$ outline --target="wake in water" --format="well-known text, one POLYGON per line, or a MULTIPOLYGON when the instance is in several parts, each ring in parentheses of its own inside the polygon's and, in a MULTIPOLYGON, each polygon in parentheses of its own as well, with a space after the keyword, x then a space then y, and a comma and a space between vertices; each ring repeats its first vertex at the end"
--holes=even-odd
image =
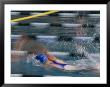
POLYGON ((70 60, 66 61, 68 63, 76 67, 80 70, 92 70, 98 72, 96 73, 100 73, 100 60, 99 62, 100 58, 100 54, 91 54, 86 51, 82 46, 77 45, 77 52, 81 54, 83 53, 86 58, 86 59, 75 60, 75 61, 70 60))
MULTIPOLYGON (((94 60, 94 57, 90 56, 86 56, 89 57, 93 58, 91 59, 87 58, 87 59, 73 60, 75 61, 72 60, 70 60, 64 61, 68 64, 65 68, 65 70, 69 71, 73 71, 84 70, 95 70, 99 71, 100 70, 99 63, 99 62, 94 60), (94 61, 95 61, 95 62, 94 63, 94 61)), ((33 58, 29 58, 29 57, 28 55, 27 62, 27 63, 32 62, 33 64, 33 66, 43 66, 43 64, 42 64, 38 61, 33 58), (30 59, 31 59, 31 60, 30 61, 30 59)), ((88 53, 88 55, 89 55, 89 54, 88 53)), ((30 55, 30 57, 31 57, 31 56, 30 55)))
MULTIPOLYGON (((96 61, 94 57, 93 59, 93 56, 92 56, 84 49, 85 48, 80 45, 76 45, 77 49, 77 53, 82 54, 84 54, 86 58, 87 59, 82 59, 74 61, 70 60, 69 59, 68 57, 68 61, 63 60, 68 64, 63 68, 66 70, 72 70, 70 71, 74 70, 72 71, 78 70, 82 70, 86 69, 84 70, 91 69, 96 69, 100 70, 99 64, 100 66, 99 62, 96 61)), ((36 61, 33 54, 40 53, 45 53, 49 52, 44 46, 37 44, 37 46, 35 42, 36 42, 33 38, 32 40, 30 39, 34 37, 31 37, 25 36, 25 38, 22 36, 18 41, 16 45, 16 50, 23 50, 21 49, 26 50, 29 52, 27 59, 27 63, 32 62, 33 64, 33 66, 40 66, 44 65, 42 64, 37 60, 36 61), (17 44, 19 43, 23 44, 21 45, 17 44)))

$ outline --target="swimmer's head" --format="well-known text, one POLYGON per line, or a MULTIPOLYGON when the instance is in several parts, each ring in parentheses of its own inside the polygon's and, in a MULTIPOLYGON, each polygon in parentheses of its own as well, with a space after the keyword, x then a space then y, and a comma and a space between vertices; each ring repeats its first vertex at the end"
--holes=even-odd
POLYGON ((46 62, 48 58, 47 59, 47 55, 43 54, 40 54, 38 55, 34 58, 38 60, 42 63, 45 63, 46 62))

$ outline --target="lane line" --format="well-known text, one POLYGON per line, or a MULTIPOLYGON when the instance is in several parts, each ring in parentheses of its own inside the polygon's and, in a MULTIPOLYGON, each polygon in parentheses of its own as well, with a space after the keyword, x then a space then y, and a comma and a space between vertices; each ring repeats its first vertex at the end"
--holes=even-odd
POLYGON ((26 20, 33 18, 37 18, 42 16, 46 16, 46 15, 58 12, 59 11, 53 10, 52 11, 48 11, 43 13, 41 13, 34 15, 25 17, 14 19, 11 20, 11 22, 16 22, 26 20))

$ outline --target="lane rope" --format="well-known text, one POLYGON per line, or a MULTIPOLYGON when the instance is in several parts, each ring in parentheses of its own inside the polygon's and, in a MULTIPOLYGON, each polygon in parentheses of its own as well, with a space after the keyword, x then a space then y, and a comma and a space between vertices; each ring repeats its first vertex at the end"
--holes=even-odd
MULTIPOLYGON (((28 51, 23 51, 11 50, 11 54, 18 54, 23 55, 24 53, 24 55, 28 54, 28 51)), ((69 55, 69 52, 47 52, 54 55, 69 55)))
POLYGON ((50 10, 52 11, 49 11, 41 13, 38 14, 25 17, 14 19, 11 20, 11 22, 17 22, 30 19, 35 18, 41 17, 42 16, 46 16, 46 15, 58 12, 59 11, 54 10, 50 10))

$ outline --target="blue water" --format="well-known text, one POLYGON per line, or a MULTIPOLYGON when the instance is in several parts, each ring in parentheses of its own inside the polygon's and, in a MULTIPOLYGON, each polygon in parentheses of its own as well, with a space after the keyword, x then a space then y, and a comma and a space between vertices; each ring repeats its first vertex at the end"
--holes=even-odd
MULTIPOLYGON (((49 75, 52 76, 65 76, 80 77, 97 77, 101 75, 98 73, 97 74, 97 70, 87 70, 73 71, 64 71, 52 68, 46 68, 39 66, 34 65, 33 62, 27 63, 26 60, 22 59, 24 60, 22 60, 18 62, 12 62, 11 65, 11 70, 12 74, 19 74, 28 75, 32 75, 36 76, 34 75, 45 76, 49 75)), ((65 58, 62 60, 72 63, 74 63, 74 65, 79 65, 77 64, 75 63, 77 62, 74 62, 76 58, 73 58, 73 60, 66 60, 70 58, 65 58)), ((84 63, 84 59, 82 62, 83 64, 81 66, 87 67, 86 63, 85 65, 84 63)), ((90 61, 89 64, 90 66, 90 61)), ((71 57, 70 59, 72 59, 71 57)), ((81 62, 80 63, 81 65, 81 62)))
MULTIPOLYGON (((64 76, 81 77, 96 77, 100 76, 100 75, 99 71, 94 69, 93 71, 93 69, 89 70, 72 71, 64 71, 57 69, 52 68, 48 67, 50 68, 46 68, 39 66, 37 66, 33 64, 33 61, 32 61, 28 63, 26 62, 27 60, 25 59, 27 58, 23 59, 17 62, 12 62, 11 65, 11 73, 14 74, 33 75, 36 76, 40 75, 38 76, 48 76, 46 75, 53 76, 64 76)), ((53 52, 55 51, 58 52, 62 52, 62 50, 65 52, 75 52, 77 48, 76 48, 74 44, 77 43, 81 43, 84 47, 85 45, 85 50, 89 53, 95 54, 98 53, 99 55, 100 48, 99 43, 97 46, 95 43, 91 43, 91 41, 87 42, 89 41, 74 41, 76 42, 72 41, 71 42, 59 41, 54 41, 46 39, 47 40, 42 39, 41 41, 41 39, 37 41, 42 42, 42 44, 43 44, 49 49, 53 52)), ((90 61, 90 60, 84 57, 76 56, 62 56, 54 55, 57 57, 60 59, 61 59, 70 64, 72 64, 76 66, 80 66, 85 68, 90 67, 95 67, 95 64, 100 62, 100 58, 98 57, 97 57, 93 59, 95 61, 90 61), (96 63, 93 62, 96 61, 96 63)), ((12 40, 12 42, 14 42, 17 40, 12 40)))
MULTIPOLYGON (((56 69, 52 68, 46 68, 39 66, 35 66, 32 61, 28 63, 26 62, 27 60, 25 59, 23 59, 17 62, 11 62, 11 73, 14 74, 32 75, 37 76, 37 75, 42 76, 48 76, 46 75, 55 76, 63 76, 80 77, 99 77, 100 75, 99 71, 94 69, 88 70, 73 71, 69 72, 56 69)), ((75 44, 79 44, 85 47, 85 50, 89 53, 95 54, 98 53, 99 55, 100 51, 100 43, 92 43, 92 41, 91 40, 87 41, 89 40, 75 40, 69 42, 67 41, 61 41, 53 40, 55 41, 48 39, 39 39, 41 40, 37 40, 40 42, 50 50, 53 52, 55 51, 56 52, 74 52, 78 49, 73 45, 75 44)), ((44 28, 28 26, 27 25, 23 26, 23 25, 21 26, 13 26, 11 27, 11 31, 12 35, 19 35, 23 32, 27 34, 31 34, 37 36, 47 35, 52 36, 60 36, 64 35, 67 36, 76 37, 76 32, 78 32, 77 28, 72 28, 74 27, 69 28, 54 26, 44 28)), ((57 57, 61 59, 70 64, 72 64, 76 66, 85 67, 85 68, 93 66, 94 68, 96 63, 100 63, 100 57, 97 57, 93 59, 93 60, 97 61, 94 63, 94 61, 90 61, 89 59, 86 59, 82 57, 74 56, 58 56, 54 55, 57 57)), ((77 23, 75 24, 80 23, 80 21, 78 17, 76 18, 66 18, 54 17, 50 17, 46 16, 48 17, 43 17, 33 20, 33 19, 24 21, 27 23, 35 22, 48 23, 77 23)), ((95 32, 96 34, 97 27, 93 27, 91 28, 84 28, 85 32, 84 36, 87 37, 94 37, 95 32)), ((100 19, 87 18, 89 19, 84 18, 84 24, 88 23, 89 24, 99 24, 100 20, 100 19)), ((13 50, 13 42, 17 41, 12 39, 12 43, 11 46, 13 50)), ((80 35, 79 36, 80 38, 80 35)))

